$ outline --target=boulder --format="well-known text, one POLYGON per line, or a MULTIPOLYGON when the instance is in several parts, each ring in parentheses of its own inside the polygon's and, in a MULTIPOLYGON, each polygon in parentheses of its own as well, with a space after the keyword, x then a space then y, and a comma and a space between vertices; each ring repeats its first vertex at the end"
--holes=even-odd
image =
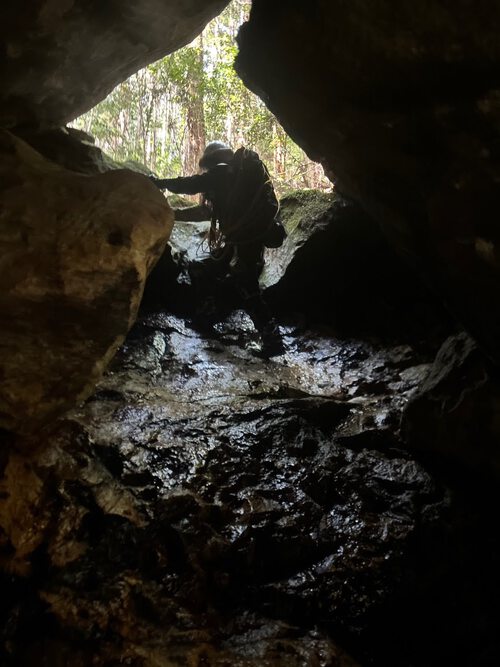
POLYGON ((52 420, 89 394, 135 319, 147 274, 163 250, 173 223, 173 215, 165 199, 145 177, 123 170, 88 177, 69 171, 47 160, 25 143, 7 131, 0 134, 0 242, 1 250, 0 273, 2 288, 0 295, 0 427, 15 432, 31 431, 52 420))
POLYGON ((169 197, 171 204, 176 206, 174 210, 175 222, 169 241, 166 247, 147 280, 142 304, 145 309, 164 309, 177 312, 193 312, 197 306, 197 292, 193 287, 189 270, 192 264, 208 257, 206 242, 204 240, 210 226, 208 221, 203 223, 183 220, 179 220, 177 216, 190 218, 197 216, 181 215, 197 207, 184 207, 182 200, 169 197))
POLYGON ((417 274, 406 266, 389 245, 376 222, 354 201, 335 193, 328 193, 312 190, 293 191, 281 199, 281 215, 288 234, 281 248, 265 250, 265 265, 260 281, 266 300, 276 308, 309 313, 322 321, 331 321, 347 332, 397 335, 409 331, 430 337, 432 329, 439 323, 446 323, 442 308, 421 282, 417 274))
POLYGON ((261 96, 292 137, 335 178, 339 190, 356 199, 378 221, 397 250, 417 267, 492 359, 500 363, 500 263, 499 259, 500 177, 499 145, 500 111, 499 79, 500 53, 500 5, 489 0, 421 3, 404 0, 361 0, 347 3, 340 0, 312 0, 308 2, 269 0, 254 0, 249 22, 240 30, 237 68, 245 83, 261 96))
POLYGON ((0 95, 0 126, 10 128, 24 126, 57 127, 77 117, 97 104, 119 83, 144 66, 187 44, 202 31, 207 22, 228 4, 228 0, 182 0, 177 2, 161 0, 146 0, 102 3, 83 0, 42 0, 29 6, 5 2, 0 11, 0 45, 2 56, 0 63, 0 77, 2 84, 0 95))
POLYGON ((468 473, 465 478, 469 484, 472 472, 500 478, 500 383, 491 370, 490 365, 474 341, 465 332, 448 338, 441 348, 427 378, 404 412, 402 423, 403 437, 408 447, 416 453, 446 470, 448 475, 452 472, 468 473))
POLYGON ((69 127, 63 127, 43 131, 25 130, 16 134, 19 137, 47 159, 69 170, 88 175, 103 173, 109 170, 131 168, 132 171, 138 171, 147 175, 152 173, 143 166, 139 169, 135 168, 135 163, 119 163, 113 160, 96 145, 93 137, 81 130, 69 127))

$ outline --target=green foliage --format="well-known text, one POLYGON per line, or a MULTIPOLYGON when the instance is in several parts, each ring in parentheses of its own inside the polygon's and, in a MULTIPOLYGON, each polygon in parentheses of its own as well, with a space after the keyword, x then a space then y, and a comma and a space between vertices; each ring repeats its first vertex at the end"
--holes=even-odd
POLYGON ((234 0, 223 13, 209 24, 202 35, 190 45, 146 67, 119 86, 102 102, 89 112, 75 121, 74 125, 92 134, 98 145, 116 161, 134 160, 143 163, 158 174, 172 176, 182 173, 188 153, 199 149, 200 138, 223 140, 235 148, 245 145, 257 151, 268 167, 279 192, 295 187, 330 187, 319 166, 309 161, 299 147, 295 145, 260 99, 246 89, 232 66, 237 53, 235 38, 238 28, 245 19, 251 4, 249 0, 234 0), (193 110, 194 106, 202 111, 193 128, 193 110))

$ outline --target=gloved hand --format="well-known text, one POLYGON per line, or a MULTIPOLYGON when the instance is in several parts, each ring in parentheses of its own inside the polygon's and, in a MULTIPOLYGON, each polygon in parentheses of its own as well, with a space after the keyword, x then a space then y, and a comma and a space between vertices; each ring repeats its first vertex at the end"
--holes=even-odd
POLYGON ((148 176, 149 180, 160 189, 163 189, 160 184, 161 180, 153 176, 148 176))

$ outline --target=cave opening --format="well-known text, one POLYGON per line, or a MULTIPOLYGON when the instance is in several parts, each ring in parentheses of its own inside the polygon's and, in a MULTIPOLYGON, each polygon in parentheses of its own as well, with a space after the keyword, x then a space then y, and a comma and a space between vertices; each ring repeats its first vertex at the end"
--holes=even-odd
MULTIPOLYGON (((0 106, 2 122, 0 191, 4 289, 1 294, 0 483, 0 662, 6 665, 88 665, 339 666, 429 667, 497 664, 498 537, 495 530, 498 387, 488 340, 466 306, 460 319, 445 276, 432 263, 443 248, 457 263, 454 286, 461 285, 463 266, 475 275, 466 223, 468 174, 462 173, 455 208, 461 253, 450 250, 447 224, 413 245, 418 224, 430 229, 449 197, 447 184, 429 186, 440 166, 447 177, 454 132, 460 135, 458 154, 476 164, 486 132, 483 125, 476 142, 465 140, 461 120, 470 130, 470 104, 453 114, 442 106, 442 90, 434 127, 424 53, 440 56, 433 29, 458 31, 443 2, 440 12, 396 11, 389 0, 377 4, 376 22, 367 3, 309 3, 254 0, 252 15, 241 38, 238 69, 249 87, 258 91, 283 125, 229 72, 235 29, 251 3, 222 1, 174 3, 144 0, 133 7, 47 3, 43 11, 21 16, 30 47, 24 52, 20 35, 4 48, 16 79, 26 70, 28 85, 0 106), (209 221, 193 221, 193 202, 163 196, 145 176, 194 173, 207 139, 255 146, 271 170, 287 235, 281 246, 266 248, 259 285, 283 347, 267 356, 247 298, 228 274, 214 278, 200 269, 209 221), (96 97, 126 75, 153 61, 67 132, 56 129, 88 104, 68 85, 66 99, 56 97, 68 63, 79 59, 82 45, 99 62, 112 57, 107 42, 116 29, 116 64, 104 69, 96 97), (57 27, 57 44, 68 47, 70 56, 54 58, 47 75, 42 49, 39 58, 46 90, 32 76, 37 33, 29 22, 40 28, 46 50, 51 22, 57 27), (392 102, 384 98, 413 56, 410 71, 423 95, 405 116, 403 93, 392 102), (282 127, 332 172, 339 165, 339 187, 331 192, 282 127), (189 46, 163 62, 154 58, 167 27, 189 46), (377 60, 368 50, 382 45, 387 26, 398 27, 396 48, 377 60), (359 63, 375 63, 373 74, 381 104, 375 102, 359 63), (329 80, 340 102, 317 82, 329 80), (328 57, 337 42, 345 49, 335 59, 328 57), (358 133, 367 148, 359 163, 358 133), (229 60, 215 60, 215 42, 229 60), (97 135, 97 147, 78 131, 97 135), (191 41, 215 14, 204 35, 191 41)), ((477 279, 488 296, 495 253, 494 239, 477 279)), ((82 92, 92 89, 82 68, 82 92)), ((478 17, 470 29, 486 30, 478 17)))
POLYGON ((116 87, 104 100, 71 123, 71 127, 87 133, 95 144, 110 158, 109 164, 123 165, 143 172, 166 176, 190 175, 199 172, 198 162, 207 143, 214 140, 222 141, 236 150, 241 146, 247 146, 258 153, 268 168, 275 188, 280 195, 295 189, 329 190, 333 184, 324 176, 321 164, 312 161, 288 135, 260 98, 246 87, 233 67, 237 52, 237 35, 240 27, 248 18, 252 0, 232 0, 222 12, 208 23, 202 32, 188 45, 140 70, 116 87))

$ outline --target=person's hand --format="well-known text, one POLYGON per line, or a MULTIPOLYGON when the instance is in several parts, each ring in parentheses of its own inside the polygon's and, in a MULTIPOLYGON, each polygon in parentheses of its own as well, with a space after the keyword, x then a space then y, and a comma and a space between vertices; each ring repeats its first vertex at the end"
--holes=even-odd
POLYGON ((151 175, 147 177, 150 181, 160 189, 162 189, 159 184, 160 181, 161 180, 151 175))

